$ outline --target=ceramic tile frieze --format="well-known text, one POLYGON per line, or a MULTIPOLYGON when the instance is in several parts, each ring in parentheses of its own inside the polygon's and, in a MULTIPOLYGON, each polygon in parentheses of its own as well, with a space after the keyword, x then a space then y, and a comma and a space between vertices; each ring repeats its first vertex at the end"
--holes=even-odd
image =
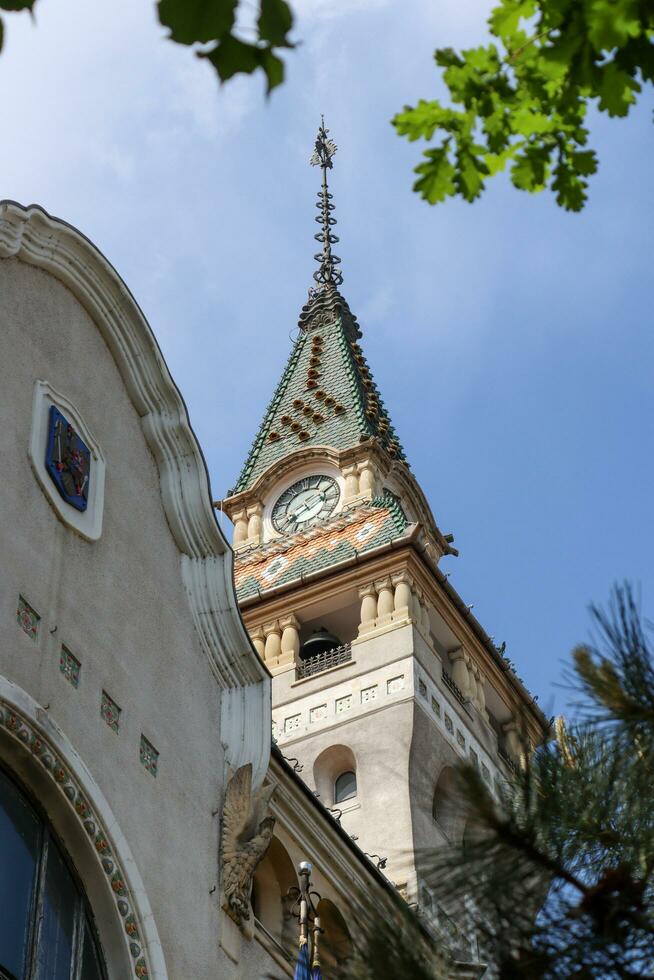
POLYGON ((62 674, 75 689, 79 686, 81 670, 81 666, 80 662, 70 651, 65 645, 62 645, 60 653, 59 668, 62 674))
POLYGON ((119 732, 121 709, 106 691, 102 690, 100 712, 101 716, 108 726, 115 732, 119 732))
POLYGON ((144 767, 152 776, 156 777, 158 769, 159 752, 145 736, 141 734, 140 743, 140 762, 144 767))
POLYGON ((134 903, 123 873, 112 850, 109 835, 91 804, 77 784, 75 777, 47 740, 31 721, 5 702, 0 702, 0 725, 15 739, 34 755, 67 801, 70 808, 92 842, 95 854, 114 897, 116 907, 124 926, 124 939, 133 967, 134 976, 142 980, 151 976, 134 903))
POLYGON ((17 608, 17 623, 26 635, 35 642, 38 640, 40 617, 23 596, 19 596, 17 608))

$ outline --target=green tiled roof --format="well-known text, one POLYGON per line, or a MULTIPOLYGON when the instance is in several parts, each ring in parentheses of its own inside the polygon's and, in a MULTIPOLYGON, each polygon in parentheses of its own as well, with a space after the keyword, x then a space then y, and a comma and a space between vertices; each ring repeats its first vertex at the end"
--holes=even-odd
POLYGON ((368 438, 375 437, 392 458, 404 459, 404 454, 359 345, 360 334, 357 323, 346 302, 333 285, 328 285, 312 294, 300 317, 300 333, 236 485, 229 495, 247 490, 270 465, 304 446, 325 445, 337 450, 352 448, 368 438))

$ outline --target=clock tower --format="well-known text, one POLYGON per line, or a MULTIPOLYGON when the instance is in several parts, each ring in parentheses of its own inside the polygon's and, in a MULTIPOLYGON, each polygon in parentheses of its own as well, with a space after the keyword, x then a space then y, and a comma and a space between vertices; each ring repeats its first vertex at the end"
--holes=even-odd
POLYGON ((332 197, 326 182, 336 148, 322 124, 311 162, 321 169, 315 283, 300 314, 297 339, 234 489, 220 505, 233 522, 236 584, 241 611, 256 650, 272 674, 273 735, 285 757, 292 759, 309 787, 369 857, 439 932, 446 932, 462 957, 475 957, 474 941, 461 922, 452 922, 431 896, 424 855, 466 834, 465 818, 451 807, 452 768, 462 757, 473 761, 493 792, 519 762, 524 745, 541 741, 548 724, 500 648, 496 646, 441 570, 441 562, 457 555, 451 535, 442 534, 410 467, 363 352, 360 328, 340 290, 343 279, 336 254, 332 197))

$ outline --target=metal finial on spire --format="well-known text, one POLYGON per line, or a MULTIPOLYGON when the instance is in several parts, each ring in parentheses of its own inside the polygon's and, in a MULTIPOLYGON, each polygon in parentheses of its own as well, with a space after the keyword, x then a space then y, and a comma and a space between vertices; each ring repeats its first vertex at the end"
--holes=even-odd
POLYGON ((316 206, 319 212, 315 219, 321 226, 321 231, 313 236, 322 246, 322 251, 314 256, 320 267, 313 274, 314 280, 321 286, 331 284, 337 287, 343 282, 343 277, 338 267, 341 259, 331 252, 331 246, 340 240, 331 230, 336 223, 336 219, 330 215, 335 206, 331 203, 332 195, 328 190, 327 171, 333 167, 332 159, 337 150, 337 146, 328 136, 329 131, 324 127, 324 117, 322 117, 315 143, 315 148, 310 160, 311 165, 322 167, 322 186, 319 192, 316 206))

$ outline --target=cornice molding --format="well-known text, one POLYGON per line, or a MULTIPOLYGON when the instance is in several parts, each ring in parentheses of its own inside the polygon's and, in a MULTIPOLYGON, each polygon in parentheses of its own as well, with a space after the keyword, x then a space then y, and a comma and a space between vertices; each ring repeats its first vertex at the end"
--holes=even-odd
POLYGON ((110 350, 141 423, 145 438, 158 466, 163 506, 173 538, 182 555, 182 576, 198 636, 226 702, 226 723, 221 734, 231 766, 236 767, 252 761, 257 785, 262 781, 270 751, 270 678, 250 642, 238 611, 233 583, 233 555, 215 517, 205 460, 189 421, 186 406, 172 378, 156 340, 140 308, 120 276, 98 249, 79 231, 34 205, 25 208, 13 201, 0 202, 0 259, 14 258, 50 273, 67 287, 89 313, 110 350))

